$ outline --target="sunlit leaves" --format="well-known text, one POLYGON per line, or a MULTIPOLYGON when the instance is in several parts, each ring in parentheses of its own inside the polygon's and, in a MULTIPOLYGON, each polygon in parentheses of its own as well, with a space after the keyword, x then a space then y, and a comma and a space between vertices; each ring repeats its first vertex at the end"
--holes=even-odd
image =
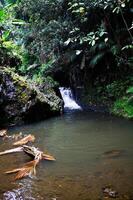
POLYGON ((1 9, 0 12, 0 22, 1 22, 5 19, 6 15, 5 11, 3 10, 5 9, 1 9))
POLYGON ((9 30, 7 30, 3 32, 2 36, 1 40, 2 38, 2 41, 7 41, 9 39, 10 33, 12 31, 9 30))
POLYGON ((64 42, 64 46, 65 44, 67 46, 71 41, 71 39, 69 37, 68 40, 64 42))
POLYGON ((127 45, 122 48, 122 50, 129 49, 133 49, 133 44, 129 45, 127 45))
POLYGON ((87 36, 83 37, 80 38, 80 44, 85 43, 83 42, 88 42, 89 45, 93 46, 98 42, 96 41, 103 40, 103 37, 106 44, 108 40, 108 37, 106 37, 107 35, 107 33, 102 26, 102 24, 98 29, 97 31, 88 33, 87 36))
POLYGON ((74 15, 80 18, 78 19, 82 20, 80 21, 83 22, 85 21, 85 18, 84 18, 87 13, 86 10, 86 5, 84 1, 71 1, 73 0, 69 1, 68 6, 69 6, 68 11, 71 11, 72 14, 76 14, 74 15))

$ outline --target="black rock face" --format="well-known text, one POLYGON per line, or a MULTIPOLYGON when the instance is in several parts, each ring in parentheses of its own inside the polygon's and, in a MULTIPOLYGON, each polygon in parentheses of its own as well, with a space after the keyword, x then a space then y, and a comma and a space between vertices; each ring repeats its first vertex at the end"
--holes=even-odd
POLYGON ((55 90, 50 89, 50 91, 46 91, 46 94, 42 92, 32 83, 32 84, 27 81, 27 80, 15 73, 10 69, 2 68, 0 68, 0 126, 6 125, 10 125, 19 124, 25 122, 31 122, 41 120, 52 116, 60 113, 62 109, 62 100, 58 97, 56 95, 54 91, 55 90))

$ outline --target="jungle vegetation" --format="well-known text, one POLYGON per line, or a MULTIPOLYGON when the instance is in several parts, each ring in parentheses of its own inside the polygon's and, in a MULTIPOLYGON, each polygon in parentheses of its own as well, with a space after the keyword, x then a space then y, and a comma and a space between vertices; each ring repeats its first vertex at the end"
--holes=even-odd
POLYGON ((89 104, 103 104, 108 105, 111 111, 116 114, 124 116, 128 118, 133 118, 133 0, 0 0, 0 66, 10 67, 19 74, 38 83, 45 83, 54 86, 60 85, 72 87, 75 91, 79 87, 83 88, 83 101, 89 104))

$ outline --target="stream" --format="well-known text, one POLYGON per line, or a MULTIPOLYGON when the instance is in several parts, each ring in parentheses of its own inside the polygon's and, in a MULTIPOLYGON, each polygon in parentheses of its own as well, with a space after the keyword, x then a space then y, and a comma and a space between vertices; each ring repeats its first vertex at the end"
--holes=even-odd
MULTIPOLYGON (((4 174, 5 171, 16 168, 31 160, 31 158, 23 153, 19 153, 1 156, 0 159, 0 199, 7 200, 42 200, 88 200, 103 199, 102 187, 110 185, 117 191, 120 196, 121 197, 116 199, 129 199, 133 194, 132 186, 133 184, 133 147, 132 143, 133 139, 133 122, 124 119, 113 117, 107 114, 88 111, 77 110, 77 111, 70 110, 63 115, 37 123, 11 128, 9 130, 9 134, 12 134, 21 132, 25 134, 34 134, 36 138, 35 146, 50 153, 56 157, 56 162, 41 161, 37 168, 37 176, 34 178, 27 178, 14 182, 13 179, 14 175, 8 175, 4 174)), ((12 148, 12 140, 5 140, 4 142, 0 139, 0 151, 12 148)))
MULTIPOLYGON (((85 111, 78 105, 70 88, 59 88, 64 102, 65 114, 60 116, 37 123, 10 128, 7 134, 11 135, 22 132, 24 134, 32 134, 36 136, 35 146, 46 153, 48 152, 55 156, 56 160, 55 162, 41 161, 37 167, 37 175, 38 176, 17 181, 13 181, 14 175, 7 175, 3 173, 6 171, 23 166, 23 164, 31 160, 31 158, 22 152, 9 155, 0 156, 0 199, 7 200, 78 200, 102 200, 106 198, 102 188, 112 187, 114 191, 118 192, 117 199, 124 200, 131 200, 133 197, 132 184, 133 186, 133 147, 132 143, 133 139, 133 133, 132 135, 133 126, 132 122, 124 119, 113 117, 108 114, 91 111, 85 111)), ((12 148, 12 139, 8 140, 0 141, 0 151, 12 148)))

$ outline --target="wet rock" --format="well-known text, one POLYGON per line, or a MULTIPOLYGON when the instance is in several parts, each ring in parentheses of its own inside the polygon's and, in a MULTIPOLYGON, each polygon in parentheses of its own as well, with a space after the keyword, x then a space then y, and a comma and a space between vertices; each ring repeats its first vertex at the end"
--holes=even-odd
POLYGON ((24 122, 29 122, 41 120, 60 113, 60 112, 62 108, 62 100, 58 97, 56 95, 53 89, 52 88, 48 91, 42 92, 32 83, 31 83, 23 77, 18 75, 9 68, 0 68, 0 121, 0 126, 3 125, 7 124, 5 125, 18 124, 24 122))
POLYGON ((109 186, 105 186, 107 187, 102 188, 103 193, 105 197, 113 198, 117 198, 118 196, 118 192, 113 189, 109 186))

